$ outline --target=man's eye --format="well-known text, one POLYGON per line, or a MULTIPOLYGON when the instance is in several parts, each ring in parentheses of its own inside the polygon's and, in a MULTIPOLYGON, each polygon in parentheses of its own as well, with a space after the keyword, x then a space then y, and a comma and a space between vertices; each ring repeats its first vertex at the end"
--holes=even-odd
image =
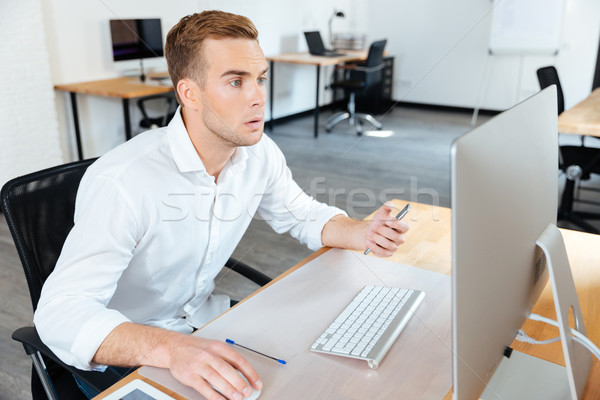
POLYGON ((261 77, 257 79, 258 84, 261 85, 265 84, 265 83, 267 80, 267 78, 265 77, 261 77))
POLYGON ((230 85, 234 87, 238 87, 241 86, 242 82, 240 79, 237 79, 232 81, 231 80, 230 85))

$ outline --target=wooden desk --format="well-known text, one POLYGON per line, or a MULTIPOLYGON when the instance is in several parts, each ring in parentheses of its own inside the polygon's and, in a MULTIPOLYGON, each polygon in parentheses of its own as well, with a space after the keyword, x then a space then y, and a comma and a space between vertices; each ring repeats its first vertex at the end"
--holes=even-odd
POLYGON ((145 97, 164 93, 168 93, 174 91, 172 85, 164 85, 155 80, 153 84, 147 83, 143 83, 136 77, 121 77, 121 78, 66 84, 55 85, 54 89, 69 92, 73 116, 77 147, 79 160, 83 159, 78 111, 76 95, 79 93, 83 94, 108 97, 113 97, 122 99, 125 128, 125 136, 128 141, 131 137, 131 124, 129 110, 129 100, 134 98, 145 97))
MULTIPOLYGON (((558 131, 561 133, 600 137, 600 88, 597 88, 585 99, 572 108, 561 113, 558 118, 558 131)), ((560 203, 558 213, 558 219, 568 221, 591 233, 598 233, 597 229, 585 221, 587 219, 598 219, 598 215, 593 213, 588 213, 573 210, 574 196, 576 180, 566 179, 560 203)), ((596 156, 596 161, 587 160, 581 165, 587 170, 593 170, 600 160, 596 156), (590 163, 589 168, 583 165, 590 163)))
MULTIPOLYGON (((434 207, 422 204, 414 203, 412 209, 405 219, 412 226, 407 236, 407 242, 390 260, 449 275, 451 271, 451 209, 434 207)), ((600 247, 600 236, 567 230, 561 230, 564 238, 589 338, 595 343, 600 342, 600 282, 599 257, 596 249, 600 247)), ((533 355, 564 366, 560 342, 543 346, 526 345, 516 342, 512 346, 521 352, 533 355)), ((532 311, 556 320, 551 288, 549 283, 532 311)), ((98 396, 97 399, 101 399, 134 379, 140 379, 162 390, 176 399, 183 399, 181 396, 141 376, 138 372, 134 372, 98 396)), ((528 321, 524 327, 531 336, 541 339, 558 336, 558 330, 543 324, 528 321)), ((584 395, 583 399, 594 399, 600 392, 600 366, 596 359, 584 395)), ((322 248, 252 295, 264 290, 286 278, 290 274, 329 250, 322 248)), ((451 390, 443 399, 451 399, 451 390)), ((395 202, 400 207, 405 203, 395 202)))
POLYGON ((563 112, 558 118, 558 128, 560 133, 565 133, 600 137, 600 88, 597 88, 585 99, 572 108, 563 112))
POLYGON ((314 138, 318 137, 319 105, 320 72, 322 66, 329 66, 336 65, 348 62, 361 61, 366 60, 368 54, 368 50, 357 51, 343 50, 344 56, 331 57, 317 56, 310 55, 309 53, 286 53, 275 56, 265 57, 270 64, 270 106, 270 116, 269 127, 272 132, 273 126, 274 80, 274 62, 295 64, 312 65, 316 66, 316 100, 314 112, 314 138))

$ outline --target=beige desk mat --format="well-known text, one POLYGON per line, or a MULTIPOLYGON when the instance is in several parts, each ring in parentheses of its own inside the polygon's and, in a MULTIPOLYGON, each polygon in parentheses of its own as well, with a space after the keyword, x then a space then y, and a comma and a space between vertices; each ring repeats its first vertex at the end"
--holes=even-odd
MULTIPOLYGON (((250 361, 261 377, 264 386, 260 399, 342 399, 346 400, 383 399, 442 399, 451 386, 451 284, 448 276, 348 251, 332 249, 269 288, 254 296, 194 334, 199 336, 223 341, 229 338, 241 344, 287 361, 286 366, 242 349, 236 349, 250 361), (370 369, 365 361, 310 352, 310 345, 365 285, 381 285, 425 290, 426 297, 377 370, 370 369)), ((139 370, 140 374, 192 400, 204 398, 191 389, 177 382, 166 369, 144 367, 139 370)))

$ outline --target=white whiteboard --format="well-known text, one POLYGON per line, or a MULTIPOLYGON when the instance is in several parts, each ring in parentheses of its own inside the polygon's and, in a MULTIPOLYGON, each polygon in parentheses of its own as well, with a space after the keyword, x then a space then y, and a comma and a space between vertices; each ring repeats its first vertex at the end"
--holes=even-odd
POLYGON ((493 13, 489 49, 491 54, 501 55, 506 54, 556 54, 560 46, 565 0, 493 0, 493 13))

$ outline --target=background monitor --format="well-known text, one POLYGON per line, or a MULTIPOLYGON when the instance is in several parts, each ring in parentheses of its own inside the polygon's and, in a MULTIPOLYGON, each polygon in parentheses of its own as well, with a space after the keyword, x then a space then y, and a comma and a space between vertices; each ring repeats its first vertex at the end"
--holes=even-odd
POLYGON ((140 19, 110 20, 110 26, 113 56, 114 61, 118 61, 159 57, 164 56, 163 45, 163 39, 160 19, 140 19))
POLYGON ((452 257, 453 383, 455 399, 478 399, 503 357, 505 347, 510 345, 525 321, 530 310, 548 281, 548 274, 542 253, 536 247, 536 241, 549 224, 556 224, 558 193, 558 143, 556 87, 552 86, 499 115, 456 140, 451 149, 452 176, 451 187, 452 211, 452 257))

